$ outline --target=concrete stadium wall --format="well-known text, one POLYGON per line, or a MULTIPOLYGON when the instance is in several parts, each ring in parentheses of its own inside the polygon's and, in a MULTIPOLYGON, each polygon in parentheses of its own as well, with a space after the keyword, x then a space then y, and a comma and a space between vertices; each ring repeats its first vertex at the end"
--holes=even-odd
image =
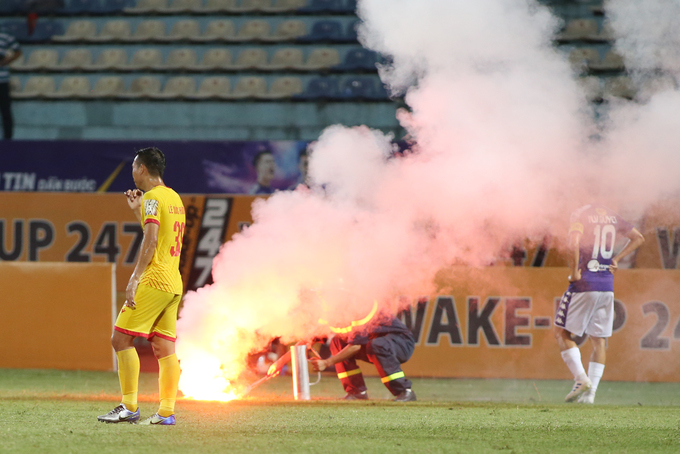
POLYGON ((309 103, 227 102, 223 101, 194 103, 186 102, 166 102, 58 101, 54 102, 36 101, 13 102, 15 125, 15 139, 22 140, 49 139, 135 139, 180 140, 316 140, 324 128, 333 124, 341 124, 349 126, 365 125, 388 132, 394 132, 397 138, 403 137, 403 132, 395 117, 397 105, 393 103, 309 103))

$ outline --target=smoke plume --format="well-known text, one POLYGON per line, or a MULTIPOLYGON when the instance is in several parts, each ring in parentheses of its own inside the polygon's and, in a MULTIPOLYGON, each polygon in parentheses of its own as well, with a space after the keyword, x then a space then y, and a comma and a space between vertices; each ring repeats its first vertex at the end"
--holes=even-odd
MULTIPOLYGON (((362 22, 359 32, 362 44, 383 54, 391 62, 380 67, 381 78, 394 94, 404 96, 408 108, 398 114, 412 144, 412 152, 393 158, 392 136, 363 127, 330 126, 313 146, 310 159, 311 189, 278 193, 253 205, 254 224, 222 247, 213 267, 214 284, 187 295, 178 325, 178 353, 183 362, 184 392, 195 363, 212 364, 211 370, 192 374, 233 379, 241 372, 246 354, 259 348, 276 335, 288 341, 329 333, 327 324, 341 326, 366 315, 374 302, 394 312, 399 296, 415 297, 432 292, 435 272, 451 264, 478 266, 498 263, 518 241, 564 235, 570 212, 583 203, 601 199, 616 209, 639 215, 661 195, 677 190, 680 162, 673 149, 680 97, 674 88, 658 92, 645 104, 612 101, 608 121, 598 124, 565 56, 552 42, 562 23, 546 7, 533 0, 360 0, 358 12, 362 22)), ((666 1, 615 0, 606 5, 613 13, 612 25, 621 37, 616 44, 634 68, 647 71, 656 67, 672 73, 677 70, 680 29, 674 23, 680 15, 665 8, 666 1), (667 28, 659 27, 659 20, 670 20, 667 28)))

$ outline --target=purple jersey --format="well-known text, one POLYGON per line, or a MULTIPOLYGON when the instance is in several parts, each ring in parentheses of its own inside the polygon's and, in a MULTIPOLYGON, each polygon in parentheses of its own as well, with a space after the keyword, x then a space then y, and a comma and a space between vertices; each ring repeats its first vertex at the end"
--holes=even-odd
POLYGON ((579 254, 579 268, 581 272, 581 280, 573 283, 568 287, 571 292, 605 291, 613 291, 614 276, 609 270, 617 240, 625 236, 633 229, 632 225, 624 220, 617 214, 606 207, 593 205, 586 205, 572 213, 569 233, 578 231, 582 234, 580 241, 579 254))

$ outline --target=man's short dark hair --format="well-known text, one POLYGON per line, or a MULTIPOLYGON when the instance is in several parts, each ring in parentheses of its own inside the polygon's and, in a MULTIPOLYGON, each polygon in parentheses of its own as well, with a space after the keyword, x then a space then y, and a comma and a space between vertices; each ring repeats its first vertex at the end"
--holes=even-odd
POLYGON ((257 168, 260 158, 266 154, 272 155, 273 157, 273 153, 269 150, 265 149, 258 151, 255 155, 252 162, 254 167, 257 168))
POLYGON ((136 157, 141 165, 143 163, 151 175, 156 176, 163 177, 163 174, 166 167, 166 160, 162 151, 156 147, 148 147, 138 150, 136 153, 136 157))

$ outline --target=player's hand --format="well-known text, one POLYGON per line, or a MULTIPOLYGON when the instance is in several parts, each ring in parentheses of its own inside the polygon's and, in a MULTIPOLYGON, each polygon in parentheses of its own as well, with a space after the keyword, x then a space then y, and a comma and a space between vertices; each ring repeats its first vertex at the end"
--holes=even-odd
POLYGON ((133 210, 140 210, 143 193, 140 189, 136 189, 134 190, 129 190, 124 193, 126 196, 129 207, 133 210))
POLYGON ((612 261, 609 267, 609 271, 613 274, 618 270, 618 263, 616 259, 612 259, 612 261))
POLYGON ((138 285, 139 280, 131 277, 126 289, 126 300, 124 305, 134 310, 136 305, 134 300, 138 285))
POLYGON ((328 363, 325 360, 317 358, 311 358, 309 361, 312 367, 312 368, 315 372, 319 372, 324 370, 328 367, 328 363))
POLYGON ((574 274, 569 276, 568 278, 569 282, 575 282, 581 280, 581 271, 579 268, 574 274))

